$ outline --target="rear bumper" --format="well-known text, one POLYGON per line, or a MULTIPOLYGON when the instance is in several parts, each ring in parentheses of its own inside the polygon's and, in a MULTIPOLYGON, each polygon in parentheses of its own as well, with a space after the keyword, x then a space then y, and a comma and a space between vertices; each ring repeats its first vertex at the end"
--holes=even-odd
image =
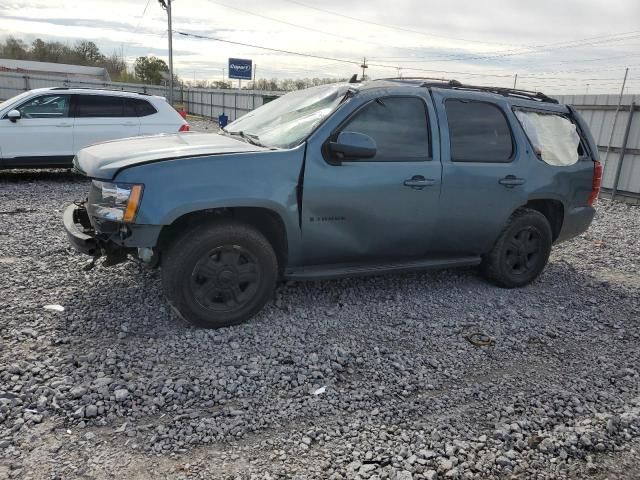
POLYGON ((556 242, 557 243, 571 239, 583 233, 588 229, 595 215, 595 208, 588 206, 584 207, 578 207, 570 209, 565 215, 562 228, 556 242))
POLYGON ((76 250, 87 255, 94 256, 99 256, 102 252, 94 231, 86 227, 89 223, 89 218, 86 209, 77 205, 71 204, 65 210, 63 216, 64 225, 67 235, 69 241, 76 250))

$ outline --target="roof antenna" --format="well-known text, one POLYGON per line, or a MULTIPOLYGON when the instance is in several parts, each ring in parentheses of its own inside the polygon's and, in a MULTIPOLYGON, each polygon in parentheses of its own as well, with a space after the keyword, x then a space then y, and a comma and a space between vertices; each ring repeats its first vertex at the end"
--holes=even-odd
POLYGON ((349 80, 348 84, 349 83, 358 83, 357 76, 357 74, 353 74, 349 80))

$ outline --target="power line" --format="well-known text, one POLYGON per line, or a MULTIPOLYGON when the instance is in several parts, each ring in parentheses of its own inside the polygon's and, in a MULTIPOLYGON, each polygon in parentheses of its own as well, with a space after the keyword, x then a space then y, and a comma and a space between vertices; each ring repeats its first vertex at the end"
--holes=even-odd
MULTIPOLYGON (((241 42, 234 41, 203 35, 175 30, 175 33, 188 37, 209 40, 238 45, 286 54, 333 61, 342 63, 356 65, 361 68, 361 62, 359 61, 330 57, 287 50, 279 49, 241 42)), ((426 69, 411 67, 402 67, 406 70, 433 73, 446 73, 455 74, 478 77, 512 77, 512 75, 504 74, 499 75, 493 74, 479 74, 473 73, 442 70, 426 69)), ((369 63, 368 66, 397 70, 398 65, 374 64, 369 63)))
MULTIPOLYGON (((176 30, 176 33, 188 37, 209 40, 238 45, 291 55, 327 60, 337 63, 349 64, 361 67, 361 62, 355 60, 343 59, 287 50, 279 49, 241 42, 232 41, 210 36, 195 34, 176 30)), ((449 74, 463 77, 484 78, 513 78, 512 74, 495 74, 457 71, 409 67, 402 66, 403 71, 412 71, 439 74, 449 74)), ((521 79, 561 80, 568 81, 602 81, 617 80, 608 78, 596 79, 573 79, 564 77, 539 77, 532 75, 522 74, 521 79)), ((394 65, 373 63, 368 63, 368 66, 382 68, 397 70, 398 66, 394 65)))
MULTIPOLYGON (((603 35, 570 41, 558 42, 545 45, 525 46, 501 52, 487 52, 488 54, 497 53, 497 55, 479 56, 463 57, 465 56, 451 56, 445 61, 459 60, 457 59, 470 60, 500 58, 502 57, 535 53, 539 51, 555 50, 561 48, 574 48, 580 46, 586 46, 613 41, 619 41, 638 38, 637 36, 619 39, 604 40, 599 42, 571 45, 575 43, 638 33, 640 30, 634 31, 603 35), (549 49, 548 47, 556 47, 556 48, 549 49), (548 50, 540 50, 544 48, 548 50)), ((402 27, 366 20, 315 6, 296 0, 284 0, 284 1, 328 14, 348 19, 354 21, 416 34, 431 37, 436 37, 473 43, 503 45, 507 45, 503 43, 489 42, 431 34, 402 27)))
MULTIPOLYGON (((530 47, 514 49, 493 56, 455 57, 438 61, 451 61, 459 58, 464 60, 489 59, 517 55, 521 55, 563 48, 575 48, 580 46, 627 40, 636 38, 640 35, 629 36, 639 31, 603 35, 570 41, 560 42, 530 47)), ((345 37, 321 30, 306 27, 232 6, 213 0, 207 1, 239 12, 302 29, 349 40, 362 41, 351 37, 345 37)), ((470 74, 466 72, 405 67, 406 70, 440 73, 450 73, 460 75, 464 74, 476 76, 511 77, 511 75, 502 75, 470 74)), ((313 55, 283 50, 264 48, 257 45, 244 44, 240 42, 235 42, 236 44, 283 53, 305 56, 313 56, 313 55)), ((353 17, 313 7, 314 9, 346 17, 355 20, 360 20, 353 17)), ((382 68, 400 68, 396 65, 370 64, 382 68)), ((234 42, 217 38, 207 37, 212 40, 234 43, 234 42)), ((355 62, 342 59, 333 60, 344 63, 353 63, 355 62)), ((305 6, 309 6, 295 0, 285 0, 305 6)), ((332 57, 314 56, 318 58, 328 59, 332 57)), ((409 49, 406 47, 390 47, 398 49, 409 49)), ((376 25, 385 26, 376 22, 371 22, 376 25)), ((415 62, 420 62, 416 60, 409 60, 415 62)), ((190 35, 195 37, 196 33, 190 35)))
MULTIPOLYGON (((140 25, 145 15, 151 0, 147 0, 147 1, 144 8, 142 13, 133 31, 133 32, 137 32, 140 25)), ((123 57, 126 59, 130 43, 131 42, 127 42, 126 46, 123 53, 123 57)))
MULTIPOLYGON (((603 35, 570 41, 558 42, 545 45, 524 46, 502 52, 487 52, 489 55, 485 56, 472 56, 466 57, 461 55, 455 56, 445 56, 442 61, 491 59, 517 55, 521 55, 564 48, 573 48, 581 46, 588 46, 601 43, 639 38, 640 36, 635 36, 626 38, 605 40, 601 42, 576 44, 572 45, 578 42, 614 37, 633 34, 640 32, 640 30, 634 31, 603 35), (546 48, 558 46, 555 48, 546 48), (498 55, 490 55, 496 53, 498 55)), ((467 42, 501 45, 506 45, 502 43, 489 42, 437 35, 410 29, 393 25, 387 25, 382 23, 366 20, 318 7, 313 6, 297 0, 283 0, 285 1, 311 9, 362 23, 388 28, 431 37, 436 37, 467 42)))
POLYGON ((433 34, 398 26, 392 25, 388 25, 381 23, 350 16, 337 12, 314 6, 295 0, 283 0, 291 3, 328 14, 344 18, 361 23, 369 24, 384 28, 407 32, 433 38, 440 38, 465 42, 490 45, 499 45, 503 46, 506 45, 513 46, 513 44, 509 44, 476 40, 433 34))
MULTIPOLYGON (((634 35, 621 38, 610 38, 597 41, 585 41, 589 39, 583 39, 583 43, 575 43, 579 40, 556 46, 548 45, 542 45, 538 47, 533 47, 525 51, 509 51, 493 55, 469 57, 453 57, 437 61, 449 61, 462 60, 466 61, 473 60, 488 60, 513 56, 552 51, 564 49, 575 48, 586 46, 591 46, 603 44, 640 38, 640 34, 634 34, 634 35)), ((628 35, 634 32, 623 34, 616 34, 619 35, 628 35)))
POLYGON ((494 52, 484 52, 488 54, 466 54, 446 55, 438 57, 422 57, 421 61, 414 57, 407 60, 415 62, 426 61, 440 62, 482 60, 489 60, 521 55, 526 55, 557 50, 582 47, 629 40, 633 40, 640 37, 640 30, 621 33, 604 35, 563 42, 557 42, 549 44, 494 52))
POLYGON ((234 41, 192 33, 174 30, 174 32, 183 36, 201 39, 217 41, 232 44, 265 50, 292 55, 307 57, 351 64, 360 64, 359 62, 345 59, 341 59, 330 57, 312 54, 303 53, 280 49, 271 48, 257 45, 234 41))
MULTIPOLYGON (((232 10, 274 22, 290 26, 307 31, 330 36, 336 38, 349 40, 368 44, 372 45, 389 47, 390 45, 381 43, 368 41, 360 38, 341 35, 326 31, 290 22, 269 16, 243 9, 213 0, 206 0, 209 2, 223 7, 232 10)), ((408 50, 419 50, 411 47, 392 47, 395 48, 400 48, 408 50)))

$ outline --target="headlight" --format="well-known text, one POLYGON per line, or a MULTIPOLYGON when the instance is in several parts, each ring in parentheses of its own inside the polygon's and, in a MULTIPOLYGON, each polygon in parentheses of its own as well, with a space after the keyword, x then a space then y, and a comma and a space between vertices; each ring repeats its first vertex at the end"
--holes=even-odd
POLYGON ((94 214, 98 217, 108 220, 129 223, 134 221, 141 199, 143 191, 143 185, 139 184, 127 184, 102 182, 93 180, 93 195, 90 195, 90 202, 93 207, 94 214))

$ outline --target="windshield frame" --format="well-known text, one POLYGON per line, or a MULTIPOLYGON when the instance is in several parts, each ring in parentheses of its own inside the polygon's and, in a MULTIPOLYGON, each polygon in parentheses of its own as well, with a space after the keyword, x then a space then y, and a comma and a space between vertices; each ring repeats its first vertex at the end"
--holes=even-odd
MULTIPOLYGON (((335 90, 337 94, 335 103, 329 112, 303 136, 294 142, 289 143, 285 145, 274 145, 267 141, 263 141, 262 134, 259 132, 248 131, 241 128, 233 130, 228 129, 235 123, 241 120, 245 116, 239 117, 226 127, 221 129, 224 134, 241 137, 245 141, 249 142, 245 137, 255 137, 260 144, 266 148, 275 149, 294 149, 303 144, 343 106, 348 100, 354 96, 357 90, 354 86, 343 82, 338 82, 319 86, 325 88, 327 92, 326 98, 335 90)), ((306 89, 290 92, 273 101, 278 101, 290 93, 301 92, 318 89, 318 87, 311 87, 306 89)), ((296 119, 290 121, 303 120, 305 116, 301 116, 296 119)), ((284 114, 280 114, 272 117, 272 119, 278 118, 284 114)), ((321 111, 323 109, 319 107, 314 113, 321 111)), ((313 98, 313 94, 310 95, 303 98, 313 98)), ((295 106, 288 110, 295 111, 295 106)), ((256 111, 257 109, 247 113, 250 114, 256 111)), ((263 105, 269 105, 270 103, 263 105)))

